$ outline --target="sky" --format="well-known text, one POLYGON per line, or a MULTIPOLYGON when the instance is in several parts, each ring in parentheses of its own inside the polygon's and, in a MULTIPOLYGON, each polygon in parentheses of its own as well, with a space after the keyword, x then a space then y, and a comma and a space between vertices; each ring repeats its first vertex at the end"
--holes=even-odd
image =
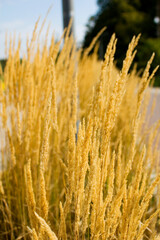
MULTIPOLYGON (((62 33, 63 29, 62 4, 62 0, 0 0, 0 58, 5 58, 5 36, 7 32, 8 39, 10 35, 13 36, 16 34, 16 39, 20 35, 22 43, 21 48, 21 53, 25 52, 26 41, 27 35, 30 39, 36 21, 40 15, 40 24, 42 23, 49 8, 52 4, 52 8, 49 14, 43 31, 41 37, 42 42, 44 40, 48 24, 50 24, 50 30, 48 39, 50 39, 53 32, 57 40, 59 39, 62 33)), ((75 28, 75 33, 76 39, 79 44, 81 43, 84 37, 86 29, 86 25, 89 17, 93 15, 97 12, 98 8, 96 4, 96 0, 73 0, 74 4, 75 28)))

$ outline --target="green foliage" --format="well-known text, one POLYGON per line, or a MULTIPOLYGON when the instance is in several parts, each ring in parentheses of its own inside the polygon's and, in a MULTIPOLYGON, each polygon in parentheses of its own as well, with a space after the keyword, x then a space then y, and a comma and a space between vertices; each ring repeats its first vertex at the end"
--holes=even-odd
MULTIPOLYGON (((115 32, 118 39, 118 49, 116 54, 117 66, 120 68, 122 64, 128 44, 134 34, 135 35, 141 33, 142 35, 136 59, 140 64, 138 64, 138 68, 144 68, 147 60, 148 60, 153 52, 155 52, 156 56, 153 64, 153 68, 160 64, 160 52, 159 48, 160 44, 160 40, 156 36, 156 25, 153 20, 156 15, 156 7, 157 1, 155 0, 117 0, 96 0, 99 7, 99 11, 96 15, 91 17, 87 25, 87 30, 84 41, 83 46, 84 48, 88 46, 93 38, 104 26, 107 26, 107 30, 103 34, 100 39, 100 49, 99 53, 101 58, 103 58, 107 44, 113 32, 115 32)), ((155 84, 160 86, 160 81, 157 77, 155 84)))
MULTIPOLYGON (((151 70, 158 65, 160 65, 160 39, 158 38, 149 38, 147 39, 142 39, 138 51, 137 57, 139 68, 144 68, 145 64, 145 60, 150 58, 151 54, 154 52, 156 53, 153 65, 151 69, 151 70)), ((160 86, 160 70, 157 71, 159 72, 157 72, 154 85, 156 86, 160 86)))
POLYGON ((3 72, 6 64, 7 59, 6 61, 6 59, 2 59, 1 58, 0 63, 2 67, 3 72))

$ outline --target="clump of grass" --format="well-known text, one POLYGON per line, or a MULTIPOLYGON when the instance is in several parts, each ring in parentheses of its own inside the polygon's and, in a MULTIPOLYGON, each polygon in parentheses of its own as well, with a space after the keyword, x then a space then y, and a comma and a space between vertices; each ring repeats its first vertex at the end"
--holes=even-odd
POLYGON ((158 239, 160 210, 159 199, 160 201, 159 180, 160 182, 158 143, 159 139, 159 122, 150 127, 145 120, 149 97, 147 89, 157 69, 150 73, 150 67, 155 55, 151 56, 141 78, 136 72, 135 67, 131 72, 130 68, 136 53, 136 48, 140 36, 134 37, 128 47, 121 71, 117 70, 114 64, 114 58, 117 40, 114 33, 106 50, 104 61, 98 61, 96 46, 93 55, 88 55, 98 39, 94 39, 90 47, 82 54, 81 50, 77 51, 75 45, 73 36, 69 36, 70 30, 66 30, 60 41, 55 43, 53 35, 49 48, 47 48, 47 37, 44 45, 41 50, 39 46, 38 22, 37 21, 31 42, 27 42, 27 55, 20 60, 20 41, 17 49, 9 48, 7 63, 3 75, 5 88, 0 81, 0 98, 1 114, 0 118, 2 142, 1 150, 0 211, 0 239, 9 239, 106 239, 130 240, 139 239, 158 239), (59 49, 63 38, 64 40, 63 48, 59 49))

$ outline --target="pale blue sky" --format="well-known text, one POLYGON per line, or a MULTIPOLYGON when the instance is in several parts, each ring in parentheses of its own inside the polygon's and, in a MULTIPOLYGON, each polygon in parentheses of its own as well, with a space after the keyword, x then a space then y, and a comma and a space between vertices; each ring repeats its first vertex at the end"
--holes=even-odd
MULTIPOLYGON (((48 24, 51 23, 49 38, 50 38, 53 31, 54 31, 56 39, 57 39, 61 36, 63 28, 62 20, 62 0, 0 0, 0 58, 4 58, 4 51, 5 33, 12 34, 13 37, 14 31, 18 37, 20 33, 22 41, 22 54, 25 50, 26 38, 27 35, 31 36, 32 30, 33 32, 34 25, 39 16, 41 16, 41 23, 44 18, 49 7, 52 5, 52 8, 47 19, 46 26, 43 31, 42 38, 43 39, 48 24)), ((98 8, 96 4, 96 0, 74 0, 75 29, 75 33, 77 42, 81 42, 84 36, 85 32, 85 26, 89 17, 94 14, 95 14, 98 8)))

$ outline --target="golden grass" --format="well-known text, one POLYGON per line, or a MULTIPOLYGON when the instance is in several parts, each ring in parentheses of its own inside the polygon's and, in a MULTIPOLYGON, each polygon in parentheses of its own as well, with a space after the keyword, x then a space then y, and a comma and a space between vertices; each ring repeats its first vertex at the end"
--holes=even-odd
POLYGON ((53 36, 49 48, 47 48, 47 32, 44 47, 40 48, 39 40, 42 28, 38 34, 38 20, 33 33, 31 42, 27 41, 27 55, 20 60, 20 40, 17 49, 11 47, 12 43, 11 39, 7 64, 3 74, 5 88, 0 81, 0 99, 1 113, 0 118, 2 142, 1 149, 0 210, 0 239, 64 239, 91 239, 126 240, 159 239, 160 197, 159 183, 160 179, 158 146, 160 121, 151 127, 147 123, 146 118, 147 106, 149 99, 147 88, 157 69, 150 73, 150 67, 155 55, 151 56, 141 78, 136 72, 135 67, 131 72, 130 68, 136 53, 136 48, 140 36, 134 37, 129 45, 121 71, 117 70, 114 64, 114 58, 117 40, 114 33, 106 50, 104 61, 97 61, 97 45, 92 55, 88 55, 96 43, 98 37, 94 39, 90 47, 83 52, 76 49, 73 37, 69 35, 69 28, 64 34, 59 42, 55 42, 53 36), (62 50, 60 47, 62 39, 64 40, 62 50))

